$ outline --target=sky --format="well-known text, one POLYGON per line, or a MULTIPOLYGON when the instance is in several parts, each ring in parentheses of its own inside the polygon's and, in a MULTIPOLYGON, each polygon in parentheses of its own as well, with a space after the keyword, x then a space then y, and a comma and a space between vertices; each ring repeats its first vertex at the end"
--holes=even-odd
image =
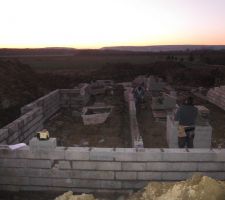
POLYGON ((136 46, 159 45, 199 44, 204 45, 225 45, 225 0, 0 0, 0 48, 26 48, 49 47, 99 48, 106 46, 136 46))

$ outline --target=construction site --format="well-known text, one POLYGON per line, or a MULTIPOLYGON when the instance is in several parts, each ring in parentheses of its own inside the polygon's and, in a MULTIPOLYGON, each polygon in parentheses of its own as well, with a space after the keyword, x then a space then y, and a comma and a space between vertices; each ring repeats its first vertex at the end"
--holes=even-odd
MULTIPOLYGON (((193 149, 178 149, 178 124, 174 119, 174 115, 179 103, 187 92, 177 90, 158 77, 142 75, 137 77, 131 82, 121 82, 117 83, 112 80, 98 80, 87 83, 82 83, 72 89, 58 89, 21 108, 21 116, 16 120, 0 129, 0 177, 0 191, 17 191, 24 192, 35 191, 52 192, 59 195, 71 190, 77 194, 83 193, 94 194, 110 194, 108 199, 113 199, 117 196, 123 194, 123 198, 144 187, 151 181, 170 182, 180 181, 190 178, 196 173, 220 180, 225 180, 225 156, 224 129, 222 121, 225 117, 225 86, 218 87, 205 91, 200 88, 194 88, 187 93, 194 97, 198 113, 193 149), (141 85, 146 89, 142 104, 136 104, 134 96, 134 89, 141 85), (43 132, 48 133, 48 138, 43 140, 36 135, 43 132)), ((67 193, 63 198, 67 195, 71 197, 72 193, 67 193)), ((201 182, 201 178, 196 179, 201 182)))

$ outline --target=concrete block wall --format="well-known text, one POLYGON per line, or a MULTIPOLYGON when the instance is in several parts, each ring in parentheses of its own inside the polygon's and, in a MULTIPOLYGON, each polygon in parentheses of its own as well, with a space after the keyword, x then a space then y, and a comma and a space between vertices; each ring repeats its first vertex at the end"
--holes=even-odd
POLYGON ((132 147, 143 147, 143 142, 141 138, 140 137, 140 132, 137 120, 136 112, 136 108, 135 101, 132 91, 133 91, 131 87, 125 87, 124 95, 125 99, 125 100, 128 104, 129 115, 129 119, 130 123, 129 122, 130 127, 131 139, 132 143, 132 147))
MULTIPOLYGON (((212 131, 212 127, 210 125, 206 125, 200 126, 202 125, 196 125, 195 132, 194 144, 194 148, 210 148, 211 146, 212 131)), ((172 148, 178 148, 178 122, 175 122, 173 119, 172 115, 168 114, 167 117, 167 128, 166 132, 167 136, 167 142, 169 147, 172 148)))
POLYGON ((222 87, 218 87, 212 88, 208 91, 207 96, 208 101, 209 101, 214 104, 221 108, 221 109, 225 110, 225 86, 220 86, 222 87))
POLYGON ((48 119, 50 117, 60 109, 60 91, 58 90, 54 90, 48 94, 25 106, 21 108, 21 113, 22 115, 38 107, 42 108, 43 113, 43 117, 44 121, 48 119))
MULTIPOLYGON (((90 94, 89 92, 85 92, 85 90, 84 88, 82 89, 77 88, 73 89, 60 89, 60 106, 63 108, 69 108, 80 109, 87 104, 90 98, 90 94)), ((89 91, 88 87, 87 89, 87 91, 89 91)), ((87 86, 83 86, 85 87, 87 86)))
POLYGON ((19 118, 14 121, 1 129, 0 130, 0 144, 14 144, 22 142, 24 143, 28 143, 30 139, 34 137, 34 133, 39 130, 43 129, 43 113, 41 108, 34 108, 34 109, 30 111, 23 115, 19 118))
POLYGON ((53 91, 46 95, 26 105, 21 108, 21 117, 17 119, 11 123, 1 129, 0 130, 0 144, 13 144, 21 142, 28 143, 31 138, 33 137, 36 132, 43 129, 43 123, 47 120, 61 108, 70 108, 77 107, 81 108, 83 104, 86 104, 89 100, 89 96, 87 90, 88 90, 87 83, 78 89, 65 89, 57 90, 53 91), (81 102, 81 104, 78 103, 81 102))
POLYGON ((68 148, 55 146, 55 139, 47 141, 33 141, 29 146, 16 150, 12 151, 4 149, 0 149, 0 190, 31 190, 66 191, 71 190, 75 192, 97 192, 95 191, 127 192, 135 189, 139 189, 146 185, 149 181, 174 181, 183 180, 192 176, 196 171, 217 179, 225 180, 225 149, 218 150, 216 149, 190 149, 187 151, 184 149, 156 149, 116 148, 92 148, 70 147, 68 148), (44 142, 53 144, 39 144, 44 142), (52 148, 44 148, 50 146, 52 148))

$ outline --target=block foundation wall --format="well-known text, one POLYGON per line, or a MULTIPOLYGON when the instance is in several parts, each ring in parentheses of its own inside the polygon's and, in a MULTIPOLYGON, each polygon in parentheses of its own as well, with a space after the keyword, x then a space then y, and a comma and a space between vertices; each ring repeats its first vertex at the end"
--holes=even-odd
POLYGON ((35 132, 39 131, 43 129, 43 123, 62 108, 74 109, 78 109, 87 103, 89 99, 89 95, 85 93, 81 94, 82 88, 80 89, 62 89, 56 90, 44 96, 29 104, 28 104, 21 108, 21 117, 20 117, 11 123, 0 129, 0 144, 14 144, 23 142, 24 143, 28 143, 30 139, 34 137, 35 132))
POLYGON ((130 134, 131 134, 132 147, 136 148, 137 147, 139 146, 143 147, 143 141, 141 140, 139 140, 141 135, 140 132, 138 124, 137 117, 135 101, 134 96, 132 92, 132 88, 130 87, 124 87, 124 95, 125 101, 126 101, 128 105, 129 117, 130 134))
POLYGON ((143 187, 150 181, 178 181, 191 177, 194 173, 199 172, 205 175, 221 180, 225 180, 225 149, 190 149, 187 151, 184 149, 146 149, 124 148, 92 148, 70 147, 68 148, 56 146, 56 139, 52 138, 48 141, 39 141, 35 138, 30 141, 30 146, 13 151, 4 149, 0 149, 0 190, 51 191, 66 191, 71 190, 77 192, 128 192, 135 189, 139 189, 143 187))

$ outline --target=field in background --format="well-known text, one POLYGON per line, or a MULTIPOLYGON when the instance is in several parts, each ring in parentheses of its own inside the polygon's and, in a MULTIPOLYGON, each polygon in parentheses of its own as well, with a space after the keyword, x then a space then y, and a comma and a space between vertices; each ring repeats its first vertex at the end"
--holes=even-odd
POLYGON ((33 56, 25 57, 18 57, 17 59, 21 61, 21 62, 29 65, 34 69, 39 71, 52 70, 84 70, 86 71, 99 69, 105 65, 108 64, 126 63, 135 64, 147 64, 152 63, 156 61, 165 60, 165 56, 161 55, 77 55, 73 56, 37 56, 31 57, 33 56))

